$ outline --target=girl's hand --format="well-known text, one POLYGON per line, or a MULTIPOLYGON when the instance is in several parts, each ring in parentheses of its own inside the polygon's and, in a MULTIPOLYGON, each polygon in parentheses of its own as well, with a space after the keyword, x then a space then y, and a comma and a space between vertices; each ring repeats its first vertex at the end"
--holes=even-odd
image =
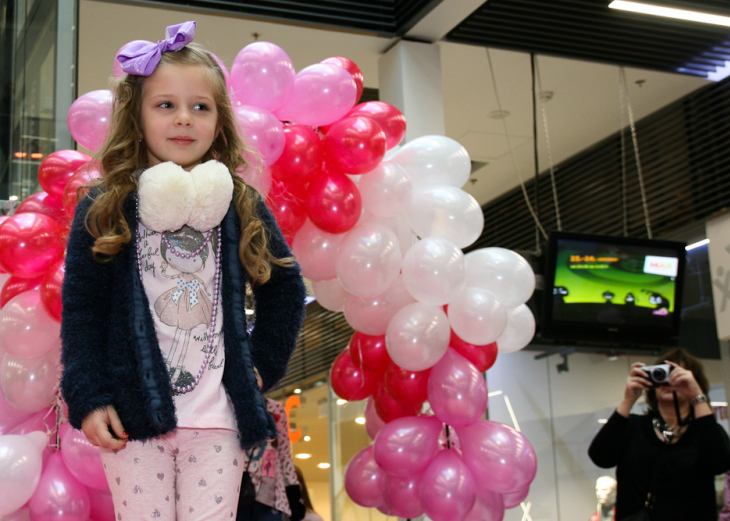
POLYGON ((691 371, 686 369, 675 363, 665 360, 665 363, 670 364, 673 368, 669 376, 669 382, 671 387, 691 400, 697 396, 704 394, 691 371))
POLYGON ((86 417, 82 422, 82 431, 92 445, 109 449, 122 449, 126 444, 128 436, 123 427, 114 407, 110 405, 104 408, 95 410, 86 417), (116 438, 110 433, 110 427, 114 431, 116 438))
POLYGON ((624 392, 624 397, 617 410, 623 417, 628 417, 631 409, 642 393, 650 388, 650 384, 646 378, 646 373, 641 369, 645 364, 639 362, 632 364, 624 392))

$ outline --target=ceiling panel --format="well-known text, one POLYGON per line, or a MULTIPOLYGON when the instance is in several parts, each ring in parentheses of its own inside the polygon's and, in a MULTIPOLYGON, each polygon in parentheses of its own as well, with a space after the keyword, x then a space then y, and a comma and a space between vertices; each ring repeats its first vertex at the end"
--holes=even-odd
MULTIPOLYGON (((624 12, 608 8, 609 0, 564 0, 548 2, 541 0, 489 0, 447 34, 446 41, 506 49, 671 72, 679 72, 705 77, 730 59, 730 37, 729 28, 624 12)), ((712 1, 662 1, 664 5, 719 14, 730 14, 728 2, 712 1)))

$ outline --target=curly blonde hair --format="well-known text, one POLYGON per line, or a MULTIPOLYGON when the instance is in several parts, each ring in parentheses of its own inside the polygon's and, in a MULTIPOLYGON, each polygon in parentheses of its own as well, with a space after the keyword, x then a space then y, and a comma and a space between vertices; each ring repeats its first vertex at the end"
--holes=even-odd
MULTIPOLYGON (((101 263, 108 262, 126 245, 132 241, 132 232, 124 216, 123 207, 129 195, 137 189, 136 173, 147 164, 147 151, 144 141, 138 138, 142 135, 140 123, 142 95, 147 77, 127 75, 116 83, 112 116, 109 134, 97 157, 102 173, 100 181, 93 185, 101 187, 87 213, 85 223, 87 230, 96 239, 93 249, 94 258, 101 263)), ((227 92, 225 78, 221 69, 209 53, 193 44, 179 51, 163 53, 158 67, 174 66, 204 66, 213 91, 218 115, 218 131, 211 147, 201 160, 203 162, 214 159, 224 164, 230 170, 234 185, 234 205, 241 222, 239 257, 250 276, 253 284, 265 284, 271 276, 271 265, 288 266, 293 264, 293 258, 276 258, 269 249, 266 229, 257 211, 259 198, 256 190, 248 186, 236 172, 243 172, 248 166, 243 154, 257 155, 246 148, 238 134, 236 122, 227 92)))

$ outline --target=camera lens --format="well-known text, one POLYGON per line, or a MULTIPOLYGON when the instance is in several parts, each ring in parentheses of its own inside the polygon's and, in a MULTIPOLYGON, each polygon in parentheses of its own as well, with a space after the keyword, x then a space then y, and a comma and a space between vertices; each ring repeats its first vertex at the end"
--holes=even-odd
POLYGON ((653 380, 658 381, 664 381, 667 375, 666 370, 662 368, 657 368, 652 371, 652 376, 653 380))

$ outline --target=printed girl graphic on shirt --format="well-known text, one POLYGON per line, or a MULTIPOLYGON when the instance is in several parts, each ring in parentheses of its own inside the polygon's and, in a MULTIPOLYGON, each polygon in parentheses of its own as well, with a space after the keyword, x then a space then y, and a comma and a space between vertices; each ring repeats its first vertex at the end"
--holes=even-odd
POLYGON ((185 368, 184 363, 193 329, 203 324, 206 328, 210 325, 212 309, 211 294, 203 281, 194 274, 204 269, 211 252, 215 250, 217 238, 213 232, 209 237, 187 226, 175 232, 163 232, 160 244, 160 254, 163 260, 160 272, 162 276, 175 282, 174 286, 160 295, 154 306, 155 312, 162 323, 175 328, 174 337, 165 361, 171 376, 171 381, 177 385, 186 385, 180 380, 181 376, 186 380, 194 377, 185 368), (185 332, 182 347, 179 351, 180 335, 185 332))

